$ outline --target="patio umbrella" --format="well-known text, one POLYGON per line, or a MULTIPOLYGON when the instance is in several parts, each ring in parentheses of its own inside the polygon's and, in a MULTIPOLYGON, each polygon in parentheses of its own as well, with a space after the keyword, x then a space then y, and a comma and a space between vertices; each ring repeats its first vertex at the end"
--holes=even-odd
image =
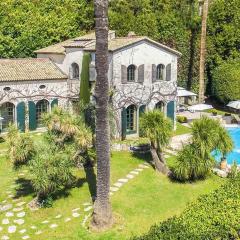
POLYGON ((206 110, 213 109, 213 106, 212 105, 204 104, 198 104, 188 107, 188 110, 191 111, 202 111, 206 110))
POLYGON ((230 104, 227 104, 227 106, 232 108, 240 110, 240 100, 236 100, 238 101, 232 101, 228 103, 230 104))

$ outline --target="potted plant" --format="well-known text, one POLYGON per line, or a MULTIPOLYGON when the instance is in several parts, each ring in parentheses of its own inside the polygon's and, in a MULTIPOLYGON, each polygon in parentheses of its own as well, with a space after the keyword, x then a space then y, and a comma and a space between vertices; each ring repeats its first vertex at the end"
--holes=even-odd
POLYGON ((221 170, 226 170, 227 166, 227 161, 225 156, 224 156, 221 158, 220 167, 221 170))
POLYGON ((216 109, 212 109, 211 112, 213 116, 217 116, 217 110, 216 109))

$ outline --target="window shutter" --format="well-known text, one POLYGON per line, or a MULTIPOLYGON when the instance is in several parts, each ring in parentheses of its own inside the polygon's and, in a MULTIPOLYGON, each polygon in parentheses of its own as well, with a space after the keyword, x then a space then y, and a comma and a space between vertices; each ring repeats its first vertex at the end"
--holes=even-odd
POLYGON ((175 113, 175 102, 174 101, 170 101, 169 103, 168 101, 167 108, 167 117, 171 119, 173 121, 174 121, 175 113))
POLYGON ((143 83, 144 81, 144 64, 143 64, 139 66, 138 71, 138 81, 139 83, 143 83))
POLYGON ((121 65, 121 80, 122 84, 126 84, 127 82, 127 67, 123 65, 121 65))
POLYGON ((156 77, 157 72, 157 68, 155 64, 152 64, 152 81, 153 83, 156 82, 156 79, 157 75, 156 77))
POLYGON ((166 67, 166 81, 171 81, 171 64, 168 64, 166 67))
POLYGON ((34 102, 33 101, 29 101, 28 103, 29 107, 29 130, 36 130, 37 126, 36 117, 36 106, 34 102))
POLYGON ((127 121, 127 119, 126 108, 122 108, 121 115, 122 130, 122 140, 125 140, 126 138, 127 121))
POLYGON ((24 102, 20 102, 17 106, 17 124, 20 131, 24 132, 25 130, 25 104, 24 102))
POLYGON ((58 99, 54 99, 51 103, 51 109, 55 108, 54 107, 54 106, 58 106, 58 99))

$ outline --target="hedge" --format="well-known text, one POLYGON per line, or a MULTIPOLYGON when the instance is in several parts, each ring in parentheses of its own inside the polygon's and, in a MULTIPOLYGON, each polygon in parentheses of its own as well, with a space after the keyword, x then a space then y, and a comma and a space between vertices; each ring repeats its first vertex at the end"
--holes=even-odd
POLYGON ((230 180, 218 189, 207 195, 202 196, 188 206, 184 212, 178 217, 174 217, 167 220, 158 225, 153 226, 147 234, 142 236, 133 238, 135 240, 185 240, 189 239, 200 240, 208 240, 239 239, 240 235, 240 177, 238 176, 234 179, 230 180))
POLYGON ((227 103, 232 100, 239 100, 240 98, 240 59, 233 61, 229 61, 222 64, 213 71, 213 93, 215 97, 219 100, 224 103, 227 103))

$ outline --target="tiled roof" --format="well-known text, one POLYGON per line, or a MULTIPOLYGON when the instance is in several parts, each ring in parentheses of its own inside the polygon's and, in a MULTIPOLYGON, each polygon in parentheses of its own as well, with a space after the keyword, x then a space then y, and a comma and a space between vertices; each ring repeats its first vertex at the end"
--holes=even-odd
MULTIPOLYGON (((80 37, 62 42, 39 50, 35 51, 35 53, 50 53, 61 54, 65 54, 65 48, 71 47, 72 48, 82 48, 86 51, 95 51, 95 34, 96 33, 92 32, 90 33, 80 37)), ((137 42, 146 41, 179 56, 181 55, 181 53, 175 50, 157 42, 152 40, 149 38, 145 36, 140 36, 132 35, 134 36, 124 37, 118 37, 110 39, 109 40, 109 51, 115 51, 131 45, 137 43, 137 42)), ((113 33, 115 32, 113 31, 109 31, 109 36, 113 33)))
POLYGON ((0 59, 0 82, 9 81, 18 81, 41 80, 46 80, 63 79, 67 79, 67 77, 51 60, 43 58, 35 58, 37 59, 31 58, 33 59, 0 59))
MULTIPOLYGON (((109 41, 109 45, 108 47, 109 51, 116 51, 126 47, 131 46, 131 45, 139 42, 146 41, 170 52, 178 56, 181 56, 181 53, 158 42, 154 41, 151 39, 147 37, 143 36, 135 36, 131 37, 125 37, 112 39, 109 41)), ((87 51, 95 51, 95 42, 91 44, 85 46, 84 50, 87 51)))
MULTIPOLYGON (((41 49, 35 51, 35 53, 49 53, 60 54, 64 54, 65 52, 65 47, 82 47, 83 42, 88 43, 86 42, 91 42, 91 40, 95 40, 95 32, 91 32, 89 33, 84 35, 76 38, 67 40, 41 49)), ((110 30, 109 33, 110 34, 114 33, 115 31, 110 30)))

